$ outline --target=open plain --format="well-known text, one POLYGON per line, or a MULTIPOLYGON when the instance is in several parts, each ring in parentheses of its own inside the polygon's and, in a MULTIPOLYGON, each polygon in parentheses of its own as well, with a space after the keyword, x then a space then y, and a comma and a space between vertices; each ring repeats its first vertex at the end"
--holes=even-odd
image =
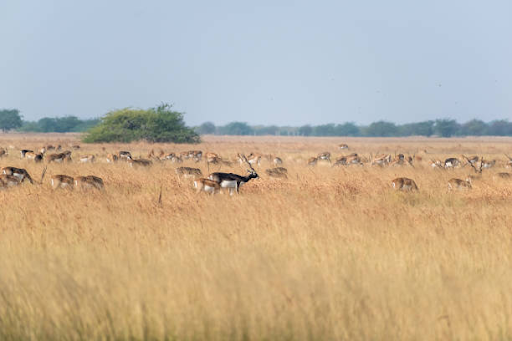
POLYGON ((0 340, 200 340, 357 340, 512 339, 512 180, 495 176, 499 172, 509 172, 506 155, 512 155, 512 138, 466 138, 462 139, 400 138, 204 137, 200 145, 146 144, 81 144, 75 134, 2 134, 0 144, 9 154, 0 159, 0 165, 27 169, 34 181, 0 191, 0 340), (203 175, 220 170, 246 175, 247 166, 236 161, 237 152, 248 155, 252 152, 281 157, 288 178, 270 178, 264 171, 273 167, 265 157, 254 167, 260 177, 245 184, 238 195, 196 193, 191 179, 178 178, 174 169, 183 166, 200 168, 203 175), (208 164, 185 159, 182 164, 154 160, 150 167, 132 167, 126 162, 106 163, 106 155, 127 149, 135 158, 146 157, 151 149, 167 153, 194 150, 217 153, 226 163, 208 164), (105 190, 51 189, 50 176, 61 174, 72 176, 94 175, 103 179, 105 190), (61 163, 36 162, 19 157, 21 148, 37 150, 48 143, 72 150, 72 161, 61 163), (462 155, 483 157, 497 162, 480 174, 468 165, 452 169, 431 166, 432 161, 455 157, 464 162, 462 155), (413 157, 413 163, 394 166, 370 165, 376 154, 390 154, 393 158, 400 153, 413 157), (414 179, 420 191, 407 193, 393 190, 390 182, 399 176, 414 179), (449 191, 447 183, 452 178, 464 179, 473 174, 472 189, 449 191), (339 155, 357 153, 364 164, 332 167, 339 155), (314 166, 307 166, 308 159, 326 151, 331 153, 331 163, 320 161, 314 166), (79 155, 95 154, 95 163, 79 163, 79 155), (339 150, 339 143, 346 143, 350 149, 339 150), (70 149, 69 144, 80 144, 80 149, 70 149))

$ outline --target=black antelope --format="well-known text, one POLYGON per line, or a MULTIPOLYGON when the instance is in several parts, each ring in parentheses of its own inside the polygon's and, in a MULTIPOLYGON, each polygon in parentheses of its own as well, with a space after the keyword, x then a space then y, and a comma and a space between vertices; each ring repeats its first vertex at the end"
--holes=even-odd
POLYGON ((19 179, 20 183, 26 180, 28 180, 33 185, 33 181, 31 177, 28 172, 24 169, 13 167, 2 167, 0 171, 2 174, 7 175, 13 176, 19 179))
POLYGON ((214 181, 218 183, 221 188, 228 188, 231 196, 235 192, 238 194, 241 186, 248 182, 252 179, 256 179, 259 177, 255 170, 244 155, 242 155, 244 160, 250 168, 246 171, 248 171, 249 175, 245 177, 237 174, 216 172, 209 175, 209 179, 214 181))
POLYGON ((65 152, 51 154, 47 156, 48 163, 54 162, 61 163, 65 161, 70 162, 71 162, 71 151, 63 151, 65 152))
POLYGON ((128 161, 127 160, 129 159, 127 158, 132 158, 132 156, 130 152, 128 151, 119 151, 117 155, 120 160, 128 161))
POLYGON ((452 169, 458 167, 460 164, 460 160, 456 158, 447 158, 444 163, 444 167, 445 169, 452 168, 452 169))
POLYGON ((151 160, 143 159, 133 159, 130 155, 129 157, 128 155, 127 160, 131 167, 138 166, 147 167, 152 165, 152 161, 151 160))
POLYGON ((89 154, 91 155, 84 155, 80 156, 79 161, 81 163, 91 163, 95 162, 95 155, 89 154))
POLYGON ((73 177, 65 175, 52 175, 50 179, 51 186, 55 189, 61 188, 66 189, 72 189, 75 183, 75 179, 73 177))
POLYGON ((197 192, 198 193, 202 191, 207 193, 214 194, 220 191, 221 187, 218 183, 212 180, 204 178, 201 178, 194 180, 194 187, 196 188, 197 192))
POLYGON ((448 189, 451 190, 459 190, 472 189, 472 178, 467 176, 466 180, 456 179, 458 178, 453 178, 448 181, 448 189))
POLYGON ((393 180, 392 181, 392 185, 393 189, 403 191, 417 191, 419 190, 414 180, 408 178, 402 177, 401 178, 397 178, 393 180))
POLYGON ((21 158, 25 158, 26 154, 29 152, 33 153, 35 151, 31 150, 24 149, 20 151, 21 158))
POLYGON ((187 167, 180 167, 176 169, 176 173, 179 177, 190 178, 194 178, 202 176, 202 172, 201 170, 197 168, 187 167))
POLYGON ((0 177, 0 188, 3 189, 11 187, 18 186, 21 182, 19 178, 15 176, 3 174, 1 174, 0 177))
POLYGON ((104 184, 102 179, 98 177, 91 175, 87 176, 80 176, 75 178, 74 181, 75 187, 83 189, 102 189, 104 188, 104 184))
POLYGON ((266 169, 265 172, 268 176, 276 178, 282 178, 286 179, 287 177, 287 169, 283 167, 275 167, 277 168, 266 169))
POLYGON ((25 153, 25 158, 30 159, 28 160, 33 160, 37 163, 42 162, 43 158, 43 153, 37 153, 29 151, 25 153))

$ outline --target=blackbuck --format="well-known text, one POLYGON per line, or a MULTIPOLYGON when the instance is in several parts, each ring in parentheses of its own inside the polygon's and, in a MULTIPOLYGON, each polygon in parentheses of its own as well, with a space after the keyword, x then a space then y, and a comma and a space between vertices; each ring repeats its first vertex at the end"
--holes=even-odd
POLYGON ((481 162, 481 166, 483 169, 487 169, 491 168, 496 164, 496 160, 488 161, 484 161, 482 158, 481 162))
POLYGON ((130 166, 133 167, 148 167, 152 165, 152 161, 151 160, 143 159, 133 159, 130 154, 130 156, 127 157, 127 160, 130 166))
POLYGON ((23 149, 21 150, 20 151, 20 156, 21 158, 25 158, 26 154, 30 152, 33 153, 35 152, 33 150, 23 149))
POLYGON ((459 159, 457 158, 447 158, 444 163, 444 168, 447 169, 451 168, 452 169, 457 167, 461 164, 459 159))
POLYGON ((259 153, 250 153, 247 157, 247 161, 252 165, 256 165, 256 163, 259 167, 261 164, 261 159, 263 155, 259 153))
POLYGON ((317 156, 318 161, 329 161, 327 162, 331 163, 331 158, 330 160, 331 154, 330 152, 321 152, 323 153, 319 153, 317 156))
POLYGON ((112 163, 117 162, 119 158, 117 154, 108 154, 106 158, 106 160, 108 163, 112 163))
POLYGON ((465 159, 466 157, 467 162, 475 172, 475 173, 480 175, 481 176, 485 162, 482 156, 480 159, 482 161, 480 162, 480 166, 478 169, 475 165, 478 163, 476 162, 471 162, 467 157, 463 156, 465 159))
POLYGON ((282 178, 286 179, 287 177, 287 169, 283 167, 274 167, 276 168, 266 169, 265 172, 266 174, 271 177, 278 178, 282 178))
POLYGON ((104 189, 104 183, 102 179, 98 177, 91 175, 87 176, 79 176, 74 179, 75 186, 76 188, 87 189, 104 189))
POLYGON ((333 167, 345 166, 356 165, 361 165, 363 164, 361 159, 357 153, 352 153, 352 154, 344 156, 340 156, 333 165, 333 167))
POLYGON ((344 150, 344 149, 348 149, 349 148, 347 144, 339 144, 339 149, 344 150))
POLYGON ((465 166, 469 164, 473 164, 474 165, 479 161, 479 157, 478 156, 474 156, 466 157, 465 155, 461 155, 464 160, 465 158, 466 162, 464 165, 465 166))
POLYGON ((205 155, 206 163, 208 163, 217 164, 221 158, 220 157, 218 154, 211 152, 206 152, 205 155))
POLYGON ((15 176, 3 174, 1 174, 0 177, 0 189, 4 189, 16 186, 18 186, 21 182, 19 178, 15 176))
POLYGON ((1 158, 8 155, 8 153, 7 149, 3 148, 0 148, 0 158, 1 158))
POLYGON ((128 158, 132 158, 132 156, 130 152, 128 151, 119 151, 117 155, 120 160, 128 161, 128 158))
POLYGON ((13 176, 19 179, 20 183, 26 180, 30 182, 32 184, 34 183, 33 180, 29 174, 25 169, 13 167, 5 167, 1 168, 0 173, 6 175, 13 176))
POLYGON ((317 162, 318 162, 318 158, 316 157, 312 157, 307 160, 307 165, 310 166, 316 166, 317 162))
POLYGON ((43 153, 37 153, 30 151, 29 151, 25 153, 25 158, 30 160, 34 160, 37 163, 42 162, 43 158, 43 153))
POLYGON ((221 187, 219 183, 215 181, 208 179, 204 178, 201 178, 194 180, 194 187, 196 188, 197 192, 198 193, 202 191, 210 194, 214 194, 218 192, 220 192, 221 187))
POLYGON ((202 172, 201 170, 197 168, 187 167, 178 167, 180 168, 176 168, 176 175, 177 173, 178 177, 191 178, 201 177, 202 176, 202 172))
POLYGON ((392 158, 390 154, 378 154, 380 155, 376 155, 373 159, 371 165, 377 165, 382 167, 383 166, 387 165, 392 162, 391 161, 392 158))
POLYGON ((495 179, 512 179, 512 174, 510 173, 501 172, 496 174, 492 177, 495 179))
POLYGON ((240 187, 252 179, 256 179, 259 177, 254 169, 245 156, 242 156, 250 169, 247 169, 249 176, 242 176, 237 174, 216 172, 209 175, 209 179, 218 183, 221 188, 227 188, 231 196, 234 192, 239 193, 240 187))
POLYGON ((79 161, 81 163, 91 163, 95 162, 95 155, 90 154, 88 155, 84 155, 80 156, 79 161))
POLYGON ((155 153, 154 149, 151 149, 150 152, 148 152, 147 158, 152 159, 150 158, 154 158, 163 159, 165 155, 165 152, 161 149, 160 148, 158 153, 155 153))
POLYGON ((444 168, 443 164, 441 160, 436 160, 432 159, 430 160, 431 162, 431 167, 435 169, 444 169, 444 168))
MULTIPOLYGON (((77 150, 81 148, 80 145, 76 144, 68 144, 69 147, 73 149, 77 150)), ((59 146, 60 148, 60 145, 59 146)))
POLYGON ((392 180, 392 188, 396 190, 403 191, 417 191, 419 190, 414 180, 408 178, 402 177, 392 180))
POLYGON ((463 190, 472 189, 472 178, 468 176, 465 181, 457 178, 453 178, 448 181, 448 188, 450 191, 453 190, 463 190))
POLYGON ((504 155, 507 157, 508 161, 506 165, 507 169, 508 168, 512 167, 512 158, 507 155, 504 155))
POLYGON ((272 161, 272 162, 275 166, 279 166, 283 164, 283 162, 281 158, 279 157, 274 157, 272 161))
POLYGON ((65 175, 52 175, 50 178, 50 182, 53 189, 63 188, 64 189, 72 189, 75 184, 75 180, 73 177, 65 175))
POLYGON ((199 150, 191 150, 190 152, 189 150, 186 158, 188 159, 191 159, 197 162, 201 161, 203 153, 199 150))
POLYGON ((49 164, 50 163, 55 162, 57 163, 61 163, 65 161, 70 162, 72 161, 71 156, 72 151, 65 151, 61 153, 58 153, 50 154, 46 157, 49 164))
POLYGON ((405 158, 404 154, 398 154, 392 162, 391 160, 390 166, 400 166, 407 165, 407 164, 413 167, 413 157, 410 156, 406 157, 405 158))

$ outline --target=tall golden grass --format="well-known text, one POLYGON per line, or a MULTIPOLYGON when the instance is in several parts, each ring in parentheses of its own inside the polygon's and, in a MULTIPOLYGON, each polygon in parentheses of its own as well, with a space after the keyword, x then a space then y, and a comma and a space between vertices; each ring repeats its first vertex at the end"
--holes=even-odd
MULTIPOLYGON (((447 192, 447 180, 453 177, 463 178, 472 171, 467 168, 450 171, 432 170, 427 160, 471 153, 505 161, 504 153, 512 154, 512 139, 368 139, 207 137, 201 146, 131 144, 127 145, 85 145, 73 154, 75 161, 70 164, 50 164, 43 185, 25 185, 0 192, 0 340, 287 340, 512 339, 512 181, 494 181, 492 174, 506 169, 500 168, 484 171, 483 178, 473 183, 473 191, 447 192), (281 156, 290 175, 287 180, 274 180, 265 176, 266 161, 258 168, 261 178, 245 184, 239 196, 196 194, 189 180, 179 180, 174 172, 176 165, 168 163, 154 164, 150 169, 130 168, 126 163, 106 164, 103 155, 123 148, 143 157, 152 147, 171 152, 192 149, 215 152, 233 160, 236 153, 256 151, 281 156), (326 150, 339 155, 335 145, 346 141, 352 150, 366 156, 379 152, 421 154, 425 161, 412 167, 305 167, 306 159, 326 150), (52 190, 47 179, 51 174, 96 175, 104 179, 106 191, 52 190), (413 177, 420 189, 419 193, 401 193, 391 190, 390 181, 397 176, 413 177), (78 165, 77 154, 98 153, 97 164, 78 165), (162 187, 162 202, 157 201, 162 187)), ((45 165, 19 159, 18 149, 39 147, 46 143, 76 142, 76 135, 1 135, 0 145, 11 147, 9 156, 0 160, 0 165, 26 168, 37 181, 45 165)), ((245 166, 221 169, 245 174, 245 166)), ((184 163, 200 167, 206 176, 206 164, 184 163)))

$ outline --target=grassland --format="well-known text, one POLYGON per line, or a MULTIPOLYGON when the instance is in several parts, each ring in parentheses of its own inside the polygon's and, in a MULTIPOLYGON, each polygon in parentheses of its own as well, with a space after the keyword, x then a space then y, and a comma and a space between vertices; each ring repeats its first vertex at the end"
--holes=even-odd
MULTIPOLYGON (((72 155, 92 153, 99 155, 97 164, 50 164, 43 185, 25 185, 0 192, 0 340, 357 340, 512 339, 512 181, 494 181, 492 174, 505 170, 502 165, 484 172, 482 179, 474 182, 472 191, 449 193, 445 182, 452 177, 463 178, 471 171, 467 168, 450 171, 432 170, 427 160, 469 153, 505 161, 504 153, 512 154, 512 139, 371 139, 206 137, 202 145, 84 145, 72 155), (172 163, 154 164, 150 169, 130 168, 126 163, 106 164, 104 155, 124 148, 144 157, 151 148, 163 148, 165 152, 199 149, 234 159, 235 153, 256 151, 280 156, 289 172, 288 180, 270 179, 260 172, 261 178, 244 185, 239 196, 195 194, 189 180, 177 180, 172 163), (305 167, 307 158, 327 150, 338 156, 337 144, 345 141, 358 154, 393 153, 422 154, 424 160, 411 167, 305 167), (53 174, 102 176, 106 191, 52 191, 47 179, 53 174), (390 180, 401 175, 415 179, 420 193, 399 193, 390 189, 390 180), (162 187, 162 201, 157 202, 162 187)), ((77 140, 77 135, 6 135, 0 135, 0 146, 11 147, 9 156, 0 160, 0 166, 24 167, 38 180, 45 165, 19 159, 18 149, 39 147, 46 143, 66 145, 77 140)), ((246 173, 239 165, 221 170, 246 173)), ((197 166, 207 173, 205 163, 184 165, 197 166)), ((265 160, 259 170, 269 167, 265 160)))

